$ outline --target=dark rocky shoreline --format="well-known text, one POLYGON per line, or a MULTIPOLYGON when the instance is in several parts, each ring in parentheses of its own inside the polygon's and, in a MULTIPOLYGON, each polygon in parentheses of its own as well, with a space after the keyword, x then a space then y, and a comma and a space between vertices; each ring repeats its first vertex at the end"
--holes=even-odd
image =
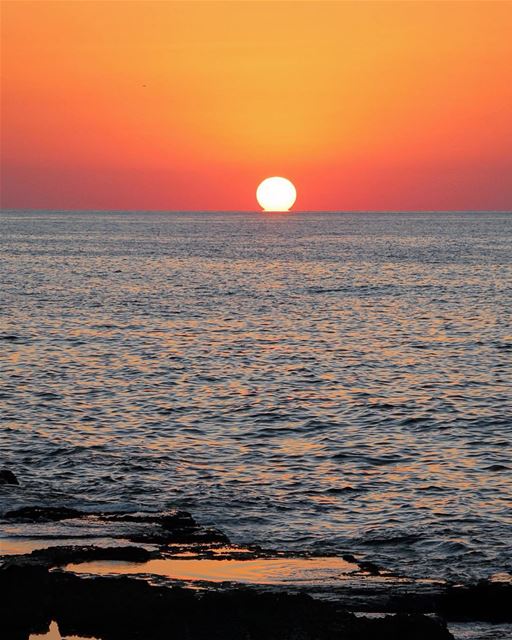
POLYGON ((390 616, 382 619, 359 618, 332 604, 316 600, 306 595, 274 594, 239 588, 223 592, 208 592, 200 594, 191 589, 150 586, 143 581, 129 578, 80 578, 62 573, 52 574, 41 568, 10 568, 1 574, 0 585, 4 591, 2 619, 4 630, 12 640, 26 640, 30 632, 46 632, 51 620, 56 620, 63 634, 91 635, 107 640, 178 638, 185 640, 216 638, 227 640, 243 639, 312 639, 343 638, 347 640, 387 638, 397 640, 440 640, 452 637, 443 623, 418 614, 390 616))
POLYGON ((149 575, 123 576, 78 575, 66 569, 66 565, 100 561, 132 562, 134 567, 152 560, 186 556, 198 559, 250 559, 286 557, 282 551, 233 545, 221 531, 200 526, 189 513, 182 511, 159 513, 128 513, 86 512, 66 507, 33 505, 7 511, 1 518, 5 525, 17 525, 35 541, 33 551, 0 557, 0 612, 3 637, 13 640, 28 640, 30 633, 44 633, 52 620, 56 620, 63 635, 93 636, 102 640, 154 640, 168 638, 187 640, 219 639, 228 640, 319 640, 341 638, 345 640, 441 640, 453 638, 447 627, 448 620, 512 622, 512 585, 508 582, 483 581, 470 585, 417 581, 393 575, 367 559, 346 554, 343 559, 352 566, 343 581, 309 589, 301 586, 288 588, 226 583, 191 585, 178 580, 154 579, 149 575), (56 546, 37 547, 37 538, 48 536, 49 530, 56 546), (59 543, 71 537, 81 544, 59 543), (100 535, 108 543, 97 544, 94 539, 100 535), (383 614, 379 617, 366 617, 363 612, 383 614), (81 526, 89 532, 81 537, 81 526))

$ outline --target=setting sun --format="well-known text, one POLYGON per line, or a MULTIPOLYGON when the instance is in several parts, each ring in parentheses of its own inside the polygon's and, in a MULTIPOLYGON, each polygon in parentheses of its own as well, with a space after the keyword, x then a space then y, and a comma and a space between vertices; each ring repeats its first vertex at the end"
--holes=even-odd
POLYGON ((292 182, 285 178, 281 177, 269 177, 261 182, 256 191, 256 197, 258 202, 264 211, 287 211, 294 205, 296 198, 296 189, 292 182))

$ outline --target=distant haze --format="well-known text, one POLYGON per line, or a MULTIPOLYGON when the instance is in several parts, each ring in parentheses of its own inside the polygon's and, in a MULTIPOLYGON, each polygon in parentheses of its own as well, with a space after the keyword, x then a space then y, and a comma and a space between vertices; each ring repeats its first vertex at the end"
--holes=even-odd
POLYGON ((1 146, 2 206, 7 208, 120 209, 256 209, 255 188, 269 174, 290 177, 298 191, 296 209, 395 210, 418 209, 512 209, 512 78, 512 2, 140 2, 38 2, 4 2, 2 8, 2 109, 1 146))

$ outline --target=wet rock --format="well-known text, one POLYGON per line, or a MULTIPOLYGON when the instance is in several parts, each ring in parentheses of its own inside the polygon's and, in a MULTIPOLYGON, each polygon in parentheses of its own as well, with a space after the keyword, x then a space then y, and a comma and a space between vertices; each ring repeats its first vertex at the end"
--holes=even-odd
POLYGON ((209 544, 216 544, 221 543, 226 544, 230 544, 230 540, 225 534, 218 530, 213 528, 199 528, 192 531, 174 531, 168 535, 161 538, 166 542, 164 543, 188 544, 198 544, 202 545, 209 544))
POLYGON ((0 472, 0 485, 19 485, 19 481, 14 473, 8 469, 2 469, 0 472))
MULTIPOLYGON (((97 534, 114 539, 122 538, 135 543, 141 543, 165 545, 172 544, 229 544, 229 538, 217 529, 201 527, 188 512, 180 511, 168 511, 161 513, 121 513, 85 512, 72 508, 57 506, 29 506, 9 511, 3 515, 4 520, 32 524, 41 529, 47 523, 52 523, 52 537, 59 536, 64 538, 71 534, 75 537, 80 530, 77 523, 73 523, 71 532, 65 521, 81 519, 84 532, 94 530, 97 534), (53 523, 59 523, 57 530, 53 523)), ((42 535, 33 531, 34 535, 42 535)))
POLYGON ((442 597, 439 608, 441 614, 450 620, 456 621, 475 620, 497 623, 502 622, 512 622, 512 583, 506 583, 482 581, 475 585, 465 586, 450 586, 442 597))
POLYGON ((165 529, 171 531, 177 529, 196 529, 198 525, 190 513, 183 511, 177 510, 153 514, 143 513, 131 513, 109 514, 102 514, 104 519, 108 521, 126 522, 159 524, 165 529))
POLYGON ((12 566, 0 571, 0 590, 4 595, 0 600, 0 615, 4 632, 13 640, 26 639, 28 633, 47 629, 50 620, 56 620, 63 635, 93 636, 109 640, 166 640, 171 637, 186 640, 330 640, 338 638, 345 640, 449 640, 453 637, 441 622, 417 615, 388 616, 382 619, 359 618, 331 603, 319 601, 305 595, 292 595, 285 593, 263 593, 253 589, 237 589, 229 591, 200 593, 190 589, 151 586, 144 581, 127 578, 82 578, 62 572, 48 572, 40 567, 12 566))
POLYGON ((226 544, 230 543, 229 538, 223 533, 215 529, 210 529, 199 527, 167 530, 162 527, 144 530, 127 534, 126 538, 135 543, 143 543, 164 545, 173 544, 195 544, 200 545, 221 543, 226 544))
POLYGON ((132 523, 137 526, 133 531, 128 533, 126 537, 133 542, 142 542, 158 544, 201 544, 220 543, 229 544, 229 539, 225 534, 213 528, 205 528, 197 523, 190 513, 178 510, 159 513, 144 513, 102 514, 101 518, 108 522, 132 523), (146 528, 140 525, 148 525, 146 528))
POLYGON ((142 524, 153 525, 148 527, 140 528, 128 534, 127 538, 133 542, 143 542, 155 544, 209 544, 218 543, 229 544, 229 539, 223 532, 216 529, 203 527, 197 524, 190 514, 183 512, 177 512, 177 515, 144 516, 131 522, 138 525, 142 524))
POLYGON ((375 563, 368 561, 359 561, 358 564, 361 570, 366 572, 373 576, 377 576, 380 575, 380 569, 375 563))
POLYGON ((348 562, 357 564, 356 563, 358 562, 354 555, 350 553, 346 553, 342 555, 342 559, 348 562))
POLYGON ((138 562, 147 562, 158 554, 155 552, 151 552, 143 548, 130 546, 112 547, 99 547, 91 545, 77 546, 57 546, 34 550, 29 554, 16 556, 7 560, 4 566, 41 566, 49 568, 56 567, 72 563, 76 564, 80 563, 104 560, 113 561, 138 562))
POLYGON ((41 633, 47 630, 52 610, 51 605, 53 597, 51 586, 51 577, 46 569, 39 567, 3 566, 0 570, 0 617, 2 628, 2 636, 11 640, 27 640, 30 633, 41 633))
POLYGON ((19 521, 32 523, 37 522, 50 522, 85 517, 85 513, 75 509, 64 507, 48 507, 30 506, 6 512, 3 516, 4 519, 10 519, 19 521))
POLYGON ((453 639, 452 634, 448 630, 445 622, 439 619, 415 614, 399 614, 394 616, 388 616, 382 619, 372 619, 366 621, 366 628, 363 629, 361 634, 354 636, 360 640, 370 639, 379 640, 430 640, 453 639))
POLYGON ((161 514, 159 522, 163 528, 170 531, 177 529, 181 529, 189 527, 197 527, 198 525, 190 513, 182 511, 178 511, 174 512, 161 514))
POLYGON ((379 602, 375 610, 381 610, 381 606, 387 606, 388 610, 407 612, 433 612, 450 621, 473 621, 499 623, 512 622, 512 583, 482 581, 472 585, 439 585, 429 590, 421 591, 416 584, 413 589, 400 592, 398 587, 394 587, 388 595, 387 602, 379 602))

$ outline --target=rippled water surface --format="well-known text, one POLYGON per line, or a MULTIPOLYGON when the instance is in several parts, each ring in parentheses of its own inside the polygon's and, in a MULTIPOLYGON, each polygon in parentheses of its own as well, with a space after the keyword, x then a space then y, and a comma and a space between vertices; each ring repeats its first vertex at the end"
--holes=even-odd
MULTIPOLYGON (((186 507, 203 521, 217 524, 236 541, 257 542, 276 547, 360 552, 413 574, 475 576, 509 569, 512 483, 510 453, 512 426, 510 296, 512 216, 505 214, 315 214, 4 212, 0 220, 1 455, 19 476, 35 503, 64 493, 83 506, 186 507)), ((2 490, 1 509, 12 504, 12 494, 2 490)))

